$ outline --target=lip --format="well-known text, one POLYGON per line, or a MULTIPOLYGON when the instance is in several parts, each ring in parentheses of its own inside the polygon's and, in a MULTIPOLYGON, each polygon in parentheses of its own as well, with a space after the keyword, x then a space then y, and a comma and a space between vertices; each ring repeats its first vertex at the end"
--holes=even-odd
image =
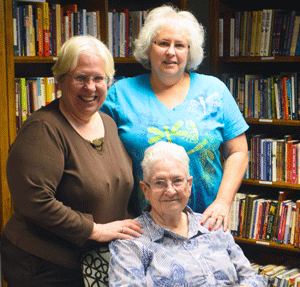
POLYGON ((96 97, 97 96, 84 96, 86 97, 82 96, 79 96, 80 99, 84 102, 89 103, 95 101, 96 97))
POLYGON ((181 199, 167 199, 163 200, 163 202, 176 202, 180 200, 181 199))
POLYGON ((173 61, 164 61, 163 63, 167 65, 177 65, 177 62, 173 61))

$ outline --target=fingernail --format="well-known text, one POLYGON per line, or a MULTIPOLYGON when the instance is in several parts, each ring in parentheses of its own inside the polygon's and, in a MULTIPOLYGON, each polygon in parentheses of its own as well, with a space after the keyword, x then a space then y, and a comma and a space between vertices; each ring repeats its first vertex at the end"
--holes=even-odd
POLYGON ((226 230, 228 229, 224 229, 224 232, 228 231, 226 230))
POLYGON ((203 222, 199 223, 202 225, 200 226, 203 226, 203 222))
POLYGON ((211 227, 209 227, 208 230, 211 231, 211 227))
POLYGON ((220 228, 215 228, 215 232, 216 231, 220 228))

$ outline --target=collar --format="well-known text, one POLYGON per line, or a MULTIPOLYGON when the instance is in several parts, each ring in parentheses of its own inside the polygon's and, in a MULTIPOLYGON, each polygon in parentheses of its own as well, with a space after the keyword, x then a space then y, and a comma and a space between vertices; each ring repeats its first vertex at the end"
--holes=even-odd
POLYGON ((203 234, 209 233, 208 229, 204 226, 200 226, 200 222, 202 215, 203 214, 194 213, 191 209, 190 207, 186 206, 184 210, 182 210, 188 214, 189 224, 189 231, 188 238, 179 235, 175 233, 170 230, 156 224, 149 213, 149 207, 146 207, 143 213, 145 227, 144 225, 145 230, 147 230, 148 236, 149 236, 151 241, 158 241, 162 240, 164 236, 170 236, 175 237, 182 240, 188 240, 194 237, 199 236, 203 234))

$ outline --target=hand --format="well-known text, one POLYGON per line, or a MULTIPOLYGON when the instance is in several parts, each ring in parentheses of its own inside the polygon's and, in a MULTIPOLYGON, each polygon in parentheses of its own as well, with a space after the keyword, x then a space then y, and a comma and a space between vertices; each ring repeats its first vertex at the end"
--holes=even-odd
POLYGON ((223 229, 226 233, 227 230, 229 218, 230 205, 227 204, 227 203, 216 200, 204 211, 201 221, 201 225, 204 225, 206 221, 210 218, 209 223, 208 229, 211 231, 215 224, 215 230, 218 230, 221 226, 222 222, 223 224, 223 229))
POLYGON ((131 219, 126 219, 128 220, 116 221, 105 224, 98 224, 94 223, 94 227, 89 239, 94 240, 100 242, 108 242, 115 239, 133 239, 133 237, 131 236, 139 237, 143 232, 141 224, 131 219))

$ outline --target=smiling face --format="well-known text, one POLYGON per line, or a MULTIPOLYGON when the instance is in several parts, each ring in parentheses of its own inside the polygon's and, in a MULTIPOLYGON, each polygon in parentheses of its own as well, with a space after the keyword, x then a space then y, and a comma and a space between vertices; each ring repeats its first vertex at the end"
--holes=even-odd
POLYGON ((151 206, 151 214, 153 218, 158 218, 156 217, 165 218, 179 216, 188 203, 189 197, 191 193, 192 181, 192 177, 187 178, 186 170, 185 169, 181 162, 175 159, 165 159, 157 161, 151 168, 151 171, 148 184, 151 186, 148 186, 145 182, 141 182, 141 186, 144 192, 146 198, 149 202, 151 206), (159 181, 163 181, 167 182, 167 187, 161 191, 155 190, 155 187, 159 181), (184 184, 180 187, 173 186, 171 182, 175 183, 179 179, 184 179, 184 184))
POLYGON ((150 49, 149 55, 151 64, 151 69, 152 75, 157 76, 173 76, 177 75, 182 76, 185 70, 188 58, 189 52, 189 44, 183 28, 175 28, 177 27, 169 28, 163 27, 160 32, 155 38, 150 49))
POLYGON ((73 78, 82 75, 90 77, 105 76, 104 62, 98 55, 92 52, 88 52, 79 56, 77 65, 74 70, 69 72, 66 76, 59 80, 58 87, 62 91, 62 96, 60 100, 62 100, 67 111, 73 118, 80 120, 88 121, 99 109, 102 105, 106 98, 107 92, 107 85, 105 82, 95 83, 91 78, 84 84, 77 83, 73 78))

